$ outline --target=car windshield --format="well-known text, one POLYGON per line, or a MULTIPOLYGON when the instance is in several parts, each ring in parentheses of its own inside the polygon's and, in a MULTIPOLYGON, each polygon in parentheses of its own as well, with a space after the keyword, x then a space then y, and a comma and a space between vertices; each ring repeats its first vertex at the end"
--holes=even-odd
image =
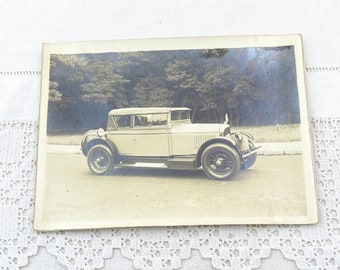
POLYGON ((190 111, 172 111, 171 114, 171 121, 177 121, 181 120, 190 121, 190 111))
POLYGON ((109 130, 116 129, 117 127, 114 121, 113 116, 108 115, 110 116, 108 116, 107 129, 109 130))

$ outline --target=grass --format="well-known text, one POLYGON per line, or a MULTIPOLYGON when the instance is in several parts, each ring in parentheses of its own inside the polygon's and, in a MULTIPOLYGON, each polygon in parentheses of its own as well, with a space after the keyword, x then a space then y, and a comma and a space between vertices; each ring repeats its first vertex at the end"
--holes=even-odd
POLYGON ((292 125, 267 126, 241 127, 232 127, 232 132, 236 132, 238 131, 245 132, 251 134, 254 138, 256 142, 286 142, 297 141, 301 140, 300 133, 300 124, 294 124, 292 125))
MULTIPOLYGON (((296 141, 300 140, 300 125, 296 124, 294 125, 268 126, 240 127, 232 127, 232 132, 246 132, 250 134, 255 138, 255 142, 285 142, 296 141)), ((51 135, 47 137, 47 142, 50 144, 73 145, 80 145, 83 134, 67 134, 63 135, 51 135)))

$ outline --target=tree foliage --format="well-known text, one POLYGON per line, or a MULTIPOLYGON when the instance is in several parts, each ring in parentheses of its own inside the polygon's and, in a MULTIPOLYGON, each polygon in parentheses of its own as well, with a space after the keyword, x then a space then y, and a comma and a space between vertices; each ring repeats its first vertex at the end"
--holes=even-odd
POLYGON ((114 63, 103 61, 96 61, 92 60, 90 64, 85 68, 84 79, 84 83, 80 86, 81 92, 80 98, 83 102, 92 103, 96 103, 105 105, 109 105, 113 107, 118 108, 124 107, 128 105, 127 98, 125 94, 125 84, 130 81, 126 79, 121 75, 116 73, 115 70, 114 63))
POLYGON ((197 75, 195 75, 192 69, 192 63, 188 60, 175 60, 168 63, 165 69, 166 70, 167 80, 172 83, 172 88, 176 91, 175 99, 180 106, 185 106, 189 97, 195 96, 197 90, 198 84, 197 75))
POLYGON ((155 77, 150 75, 150 76, 141 79, 137 84, 134 89, 133 95, 132 106, 141 107, 155 107, 156 105, 162 107, 170 107, 173 103, 171 98, 173 94, 166 86, 166 85, 159 77, 155 77))
POLYGON ((105 125, 108 111, 115 108, 130 107, 185 106, 192 109, 192 121, 197 122, 222 122, 227 112, 232 125, 264 125, 298 123, 300 120, 295 67, 294 48, 288 47, 265 48, 215 49, 167 51, 157 51, 64 55, 51 55, 50 65, 49 114, 49 132, 77 132, 105 125))

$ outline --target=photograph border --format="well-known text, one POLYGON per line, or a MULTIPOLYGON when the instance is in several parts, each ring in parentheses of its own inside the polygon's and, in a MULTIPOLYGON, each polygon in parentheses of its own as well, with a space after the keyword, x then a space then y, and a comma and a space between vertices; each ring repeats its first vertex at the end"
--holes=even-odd
POLYGON ((305 78, 304 73, 302 38, 298 33, 293 35, 257 36, 200 37, 143 39, 62 43, 47 43, 43 45, 43 54, 39 122, 36 192, 34 222, 34 229, 41 230, 80 229, 101 228, 122 227, 157 226, 200 225, 245 224, 312 224, 318 221, 315 187, 315 179, 313 151, 310 129, 310 120, 308 114, 305 78), (186 220, 167 219, 166 212, 163 220, 148 220, 148 218, 141 220, 131 218, 130 222, 117 220, 107 221, 96 220, 69 224, 67 220, 62 221, 58 224, 46 224, 44 220, 44 204, 47 199, 45 193, 46 185, 45 178, 46 162, 48 95, 50 72, 50 54, 74 54, 120 52, 154 51, 225 48, 268 47, 276 47, 279 46, 294 46, 296 69, 296 78, 300 109, 301 143, 302 141, 304 174, 307 214, 306 216, 284 217, 274 217, 216 218, 212 217, 208 219, 198 217, 190 221, 186 220))

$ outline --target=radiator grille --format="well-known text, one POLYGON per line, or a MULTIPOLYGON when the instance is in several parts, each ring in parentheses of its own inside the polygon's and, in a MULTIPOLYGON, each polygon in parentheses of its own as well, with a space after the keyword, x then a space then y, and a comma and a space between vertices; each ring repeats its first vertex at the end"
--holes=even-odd
POLYGON ((206 141, 216 137, 219 135, 215 133, 202 133, 200 134, 196 134, 194 137, 194 148, 197 149, 206 141))

